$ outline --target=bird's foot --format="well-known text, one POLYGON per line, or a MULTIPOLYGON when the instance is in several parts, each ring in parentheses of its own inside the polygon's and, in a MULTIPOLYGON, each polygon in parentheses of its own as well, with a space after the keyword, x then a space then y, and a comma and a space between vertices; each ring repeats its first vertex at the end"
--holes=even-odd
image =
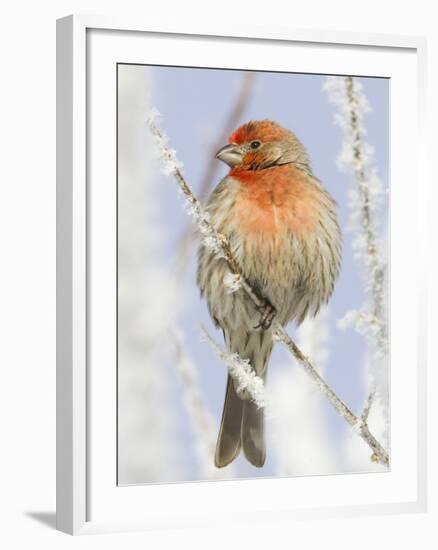
POLYGON ((258 329, 267 330, 269 329, 275 316, 277 312, 274 306, 268 302, 267 302, 258 308, 261 314, 260 322, 253 329, 258 329))

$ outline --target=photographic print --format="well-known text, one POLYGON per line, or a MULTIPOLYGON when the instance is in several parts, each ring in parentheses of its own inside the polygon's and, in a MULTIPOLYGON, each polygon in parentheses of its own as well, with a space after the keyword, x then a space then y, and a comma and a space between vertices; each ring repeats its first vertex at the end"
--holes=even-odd
POLYGON ((389 113, 389 79, 381 78, 182 67, 117 64, 117 476, 119 485, 211 480, 379 472, 388 471, 390 442, 388 309, 389 113))

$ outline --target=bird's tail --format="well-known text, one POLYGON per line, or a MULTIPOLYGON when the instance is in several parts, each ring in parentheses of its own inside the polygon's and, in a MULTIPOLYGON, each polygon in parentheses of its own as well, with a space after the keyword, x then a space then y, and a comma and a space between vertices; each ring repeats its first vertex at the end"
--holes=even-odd
POLYGON ((248 400, 244 402, 243 409, 241 432, 241 442, 244 454, 248 461, 256 467, 261 467, 264 465, 266 456, 265 431, 265 414, 263 408, 258 408, 254 402, 248 400))
MULTIPOLYGON (((256 467, 263 467, 266 455, 264 411, 249 399, 241 399, 237 393, 232 379, 228 375, 224 406, 215 455, 215 465, 220 468, 230 464, 239 454, 241 447, 248 461, 256 467)), ((265 380, 266 374, 266 365, 272 349, 272 339, 270 333, 257 331, 245 336, 243 340, 244 345, 230 346, 231 339, 225 334, 228 347, 231 351, 239 353, 240 357, 249 359, 251 365, 257 374, 265 380)))
POLYGON ((222 417, 215 453, 215 465, 219 468, 224 467, 233 461, 240 452, 241 444, 241 431, 244 402, 237 395, 232 378, 228 375, 226 391, 222 417))

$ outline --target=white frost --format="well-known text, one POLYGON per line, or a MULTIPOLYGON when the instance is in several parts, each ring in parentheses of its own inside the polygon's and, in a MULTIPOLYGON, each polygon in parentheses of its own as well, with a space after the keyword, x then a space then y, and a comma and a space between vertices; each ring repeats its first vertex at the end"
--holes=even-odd
MULTIPOLYGON (((368 378, 366 382, 367 392, 375 395, 371 409, 374 413, 379 409, 383 415, 382 422, 376 423, 388 425, 388 344, 386 310, 386 264, 382 252, 383 244, 379 236, 378 215, 384 194, 382 182, 377 173, 374 148, 366 140, 365 116, 371 109, 360 82, 353 77, 328 77, 324 86, 330 101, 336 105, 335 123, 342 129, 343 135, 342 147, 337 160, 338 168, 353 175, 353 184, 348 192, 350 212, 350 229, 353 233, 352 247, 354 256, 363 266, 367 296, 366 303, 358 310, 349 311, 338 322, 338 327, 343 330, 351 326, 365 338, 368 344, 368 378)), ((369 425, 374 428, 371 422, 376 418, 376 414, 370 414, 369 425)))
POLYGON ((227 272, 224 277, 223 281, 226 288, 227 292, 231 294, 237 292, 242 286, 242 278, 240 274, 236 274, 229 272, 227 272))
POLYGON ((230 353, 217 344, 203 326, 203 334, 206 340, 211 346, 227 368, 230 375, 237 384, 236 390, 239 392, 247 392, 250 396, 251 400, 260 408, 266 407, 267 403, 265 388, 262 378, 257 376, 248 359, 243 359, 236 353, 230 353))
MULTIPOLYGON (((159 121, 161 116, 157 109, 153 108, 146 119, 151 132, 155 139, 155 145, 162 162, 164 175, 175 176, 180 184, 180 187, 183 180, 181 172, 183 164, 177 158, 176 151, 169 146, 168 138, 160 126, 159 121)), ((197 226, 204 244, 217 257, 223 257, 223 244, 220 239, 219 236, 209 222, 209 218, 208 213, 204 211, 199 202, 191 193, 186 193, 180 188, 180 193, 183 197, 185 208, 197 226)))

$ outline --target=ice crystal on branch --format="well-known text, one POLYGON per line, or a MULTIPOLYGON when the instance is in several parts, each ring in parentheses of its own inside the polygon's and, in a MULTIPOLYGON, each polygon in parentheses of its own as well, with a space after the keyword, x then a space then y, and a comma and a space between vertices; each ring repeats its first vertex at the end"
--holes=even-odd
POLYGON ((236 353, 230 353, 217 344, 204 327, 202 329, 204 338, 211 346, 227 368, 230 375, 236 384, 236 392, 247 392, 254 403, 260 408, 266 407, 266 395, 263 380, 255 372, 248 359, 243 359, 236 353))
POLYGON ((157 150, 162 160, 162 170, 164 175, 169 176, 174 175, 178 170, 182 170, 183 166, 182 162, 179 161, 176 156, 176 151, 169 146, 169 141, 167 135, 161 130, 159 125, 160 123, 161 115, 156 108, 152 108, 149 112, 146 121, 152 134, 155 138, 157 150))
POLYGON ((229 272, 227 272, 224 277, 223 281, 228 293, 231 294, 237 292, 242 286, 242 279, 240 275, 229 272))
POLYGON ((188 187, 182 174, 182 169, 183 165, 178 159, 176 155, 176 151, 169 146, 169 140, 159 124, 161 116, 157 109, 153 108, 146 119, 151 132, 155 139, 156 147, 162 161, 164 174, 170 176, 174 176, 177 180, 180 187, 180 191, 184 199, 184 206, 194 221, 200 233, 204 245, 214 254, 218 257, 223 257, 223 243, 220 237, 209 222, 209 218, 208 213, 204 211, 201 205, 188 187))

